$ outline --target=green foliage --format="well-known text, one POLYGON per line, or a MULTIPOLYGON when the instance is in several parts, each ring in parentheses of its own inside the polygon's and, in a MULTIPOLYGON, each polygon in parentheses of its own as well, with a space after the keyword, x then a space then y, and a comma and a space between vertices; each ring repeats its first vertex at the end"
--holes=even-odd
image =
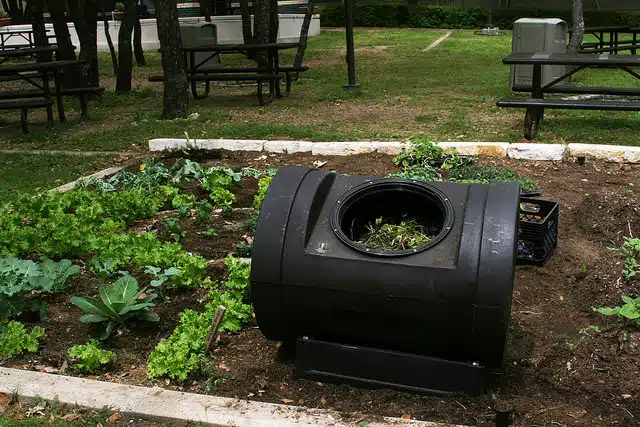
POLYGON ((250 257, 252 253, 252 244, 249 243, 245 241, 240 241, 236 243, 235 244, 235 251, 237 256, 240 257, 250 257))
POLYGON ((211 238, 217 236, 217 233, 215 229, 214 228, 210 228, 207 230, 199 233, 199 234, 205 237, 207 237, 211 238))
POLYGON ((228 255, 224 262, 229 272, 228 280, 222 284, 223 292, 215 290, 210 293, 212 300, 207 303, 204 312, 198 313, 192 310, 185 310, 180 316, 180 322, 170 337, 160 342, 151 354, 147 367, 147 375, 151 378, 166 376, 170 378, 185 380, 190 373, 198 369, 200 359, 204 350, 205 341, 217 307, 221 305, 226 306, 225 317, 219 328, 219 332, 228 332, 239 331, 251 321, 253 312, 250 305, 243 302, 248 297, 250 265, 228 255))
POLYGON ((223 214, 229 214, 232 210, 232 205, 236 199, 234 194, 229 189, 234 182, 236 182, 236 176, 240 180, 242 175, 236 174, 231 170, 226 168, 211 168, 206 171, 206 174, 202 182, 202 188, 208 191, 215 205, 222 210, 223 214))
POLYGON ((395 165, 400 166, 404 169, 414 166, 428 166, 433 167, 445 156, 445 152, 441 147, 434 143, 428 138, 412 138, 411 144, 409 149, 405 149, 395 157, 393 161, 395 165))
POLYGON ((153 279, 150 284, 153 288, 158 288, 162 294, 162 286, 172 277, 180 275, 182 272, 178 269, 173 267, 163 270, 161 268, 153 266, 147 266, 144 273, 151 275, 153 279))
POLYGON ((103 262, 95 257, 91 259, 89 264, 88 269, 101 283, 105 283, 109 279, 113 277, 116 272, 113 259, 108 259, 103 262))
POLYGON ((205 200, 201 200, 193 205, 197 208, 196 215, 196 219, 199 224, 203 224, 211 221, 211 215, 213 212, 213 206, 209 202, 205 200))
POLYGON ((640 272, 640 238, 632 238, 624 236, 624 242, 621 248, 608 248, 614 251, 625 257, 624 264, 623 275, 629 279, 634 279, 640 272))
POLYGON ((455 150, 446 152, 436 144, 432 143, 429 138, 413 138, 409 148, 404 150, 394 158, 394 164, 402 167, 402 171, 389 176, 394 177, 427 181, 441 181, 445 173, 449 175, 448 181, 464 183, 474 183, 487 184, 493 181, 504 182, 519 182, 523 191, 537 189, 537 182, 529 178, 522 178, 513 169, 475 164, 472 157, 458 155, 455 150))
POLYGON ((487 184, 493 181, 504 182, 519 182, 521 186, 521 191, 529 191, 537 188, 537 183, 534 179, 520 177, 515 171, 509 168, 496 167, 485 165, 474 165, 476 164, 460 168, 452 169, 451 176, 452 181, 464 183, 474 183, 487 184))
POLYGON ((183 219, 187 218, 191 215, 190 211, 194 204, 195 198, 192 194, 178 194, 173 198, 172 203, 172 207, 178 210, 179 217, 183 219))
POLYGON ((127 232, 96 238, 91 241, 93 248, 99 253, 99 259, 106 261, 110 260, 114 270, 120 267, 130 265, 141 268, 151 265, 163 268, 175 267, 183 273, 172 278, 171 284, 175 286, 190 286, 196 284, 201 278, 206 268, 206 261, 199 255, 191 254, 185 251, 179 243, 169 242, 162 242, 158 240, 155 233, 148 232, 139 234, 132 232, 127 232))
POLYGON ((103 369, 107 365, 116 359, 116 356, 114 352, 100 349, 99 342, 95 340, 91 340, 87 345, 75 345, 68 349, 68 357, 74 361, 73 367, 87 374, 96 373, 103 369))
POLYGON ((12 257, 0 258, 0 317, 12 317, 20 314, 28 307, 25 297, 34 293, 62 291, 67 285, 67 281, 70 277, 79 273, 80 267, 72 265, 71 261, 65 259, 57 262, 45 258, 40 264, 30 260, 23 260, 12 257))
MULTIPOLYGON (((422 28, 462 28, 473 29, 485 27, 488 19, 488 9, 465 8, 442 6, 435 6, 413 2, 375 2, 369 1, 353 4, 354 25, 361 27, 399 27, 422 28)), ((572 19, 571 10, 518 9, 510 8, 492 9, 492 21, 495 26, 505 29, 511 29, 514 21, 525 16, 535 18, 561 18, 568 22, 572 19)), ((586 26, 602 26, 619 25, 635 27, 640 25, 640 14, 636 12, 622 11, 585 10, 584 17, 586 26)), ((321 6, 322 26, 344 26, 344 9, 342 3, 332 3, 321 6)))
POLYGON ((187 234, 182 230, 178 218, 167 217, 162 220, 164 225, 164 232, 166 236, 173 238, 177 242, 187 234))
POLYGON ((622 299, 625 304, 622 306, 617 306, 613 308, 609 307, 594 308, 593 310, 601 314, 608 316, 616 316, 625 322, 636 328, 640 328, 640 298, 636 298, 634 299, 628 296, 623 296, 622 299))
POLYGON ((259 219, 259 215, 252 215, 249 220, 247 224, 247 229, 251 231, 255 231, 257 227, 259 219))
POLYGON ((104 339, 108 338, 115 328, 132 319, 151 322, 159 322, 159 316, 148 309, 156 306, 151 301, 158 295, 154 294, 143 296, 147 288, 138 291, 138 281, 131 276, 124 276, 112 284, 104 284, 99 287, 100 299, 92 297, 72 297, 71 302, 86 313, 79 320, 83 323, 105 323, 104 333, 99 338, 104 339))
POLYGON ((170 337, 160 342, 151 354, 147 366, 147 375, 151 378, 166 376, 173 379, 185 380, 189 374, 198 366, 198 359, 203 352, 206 338, 214 315, 208 309, 201 313, 188 309, 180 314, 180 322, 170 337))
POLYGON ((121 228, 138 220, 151 217, 156 214, 159 208, 174 197, 178 190, 172 187, 160 187, 147 191, 139 189, 100 193, 92 191, 74 190, 63 193, 57 192, 48 192, 34 196, 22 196, 0 208, 0 251, 3 255, 18 256, 28 253, 36 253, 50 257, 76 257, 93 253, 97 248, 92 247, 90 241, 100 237, 113 235, 121 228))
POLYGON ((139 188, 149 191, 158 186, 166 184, 171 177, 168 171, 162 163, 155 163, 154 159, 148 157, 140 166, 140 171, 136 173, 131 172, 124 168, 107 181, 115 187, 121 186, 121 188, 129 190, 139 188))
POLYGON ((5 325, 0 325, 0 356, 5 357, 12 357, 20 354, 26 351, 33 353, 38 350, 39 340, 45 336, 45 330, 37 326, 28 331, 22 323, 14 321, 10 321, 5 325))
POLYGON ((259 179, 258 186, 258 190, 254 197, 253 204, 254 208, 260 210, 268 189, 272 181, 273 177, 271 176, 266 176, 259 179))
POLYGON ((191 180, 201 180, 204 176, 205 168, 200 163, 192 161, 188 159, 178 159, 171 168, 172 180, 173 183, 178 185, 191 180))

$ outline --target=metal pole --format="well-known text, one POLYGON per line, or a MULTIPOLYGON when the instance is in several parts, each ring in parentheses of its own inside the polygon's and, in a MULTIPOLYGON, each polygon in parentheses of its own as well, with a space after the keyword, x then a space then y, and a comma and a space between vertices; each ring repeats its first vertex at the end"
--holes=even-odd
POLYGON ((346 55, 348 78, 348 84, 343 87, 347 90, 357 90, 358 86, 356 82, 355 67, 355 55, 353 33, 353 23, 352 0, 344 0, 346 36, 346 55))

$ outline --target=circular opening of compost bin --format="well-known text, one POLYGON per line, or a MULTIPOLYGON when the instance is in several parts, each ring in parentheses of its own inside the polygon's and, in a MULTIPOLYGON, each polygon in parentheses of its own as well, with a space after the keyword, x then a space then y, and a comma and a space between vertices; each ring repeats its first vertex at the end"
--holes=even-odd
POLYGON ((442 240, 450 231, 454 218, 453 207, 443 192, 423 182, 395 179, 386 179, 367 182, 348 191, 337 201, 330 218, 332 228, 337 237, 345 244, 362 253, 381 256, 398 256, 414 254, 432 247, 442 240))

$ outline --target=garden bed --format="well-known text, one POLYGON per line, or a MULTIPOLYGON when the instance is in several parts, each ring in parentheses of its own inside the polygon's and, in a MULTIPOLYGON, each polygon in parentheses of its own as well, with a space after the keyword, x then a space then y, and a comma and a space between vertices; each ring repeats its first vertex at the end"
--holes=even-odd
MULTIPOLYGON (((425 396, 390 390, 370 390, 294 378, 294 367, 287 349, 265 339, 254 325, 237 333, 223 334, 213 353, 213 370, 208 377, 196 373, 184 381, 147 378, 147 360, 159 341, 172 333, 184 309, 204 310, 208 291, 202 287, 165 290, 166 300, 156 299, 159 323, 140 324, 112 334, 103 347, 115 352, 117 360, 99 379, 270 402, 398 417, 409 415, 415 419, 475 425, 494 422, 495 410, 514 410, 516 425, 552 424, 573 425, 637 424, 640 417, 640 332, 625 331, 617 319, 594 313, 592 307, 620 305, 622 295, 638 296, 637 281, 622 278, 623 258, 607 247, 620 247, 630 232, 640 236, 640 167, 588 161, 584 166, 568 163, 482 160, 478 163, 510 167, 522 176, 537 179, 545 198, 561 202, 559 246, 546 267, 517 267, 511 323, 503 370, 492 377, 490 393, 474 398, 461 395, 445 397, 425 396), (600 333, 587 328, 598 325, 600 333)), ((82 268, 64 291, 48 297, 48 319, 21 317, 26 326, 42 325, 47 334, 38 352, 3 361, 4 366, 35 370, 66 370, 65 374, 82 375, 66 364, 68 347, 88 342, 92 328, 79 322, 82 312, 71 303, 71 296, 96 294, 99 283, 84 261, 75 262, 82 268)), ((222 258, 235 250, 235 243, 252 239, 248 224, 257 211, 253 209, 253 197, 259 185, 255 178, 245 177, 233 189, 237 199, 229 216, 214 212, 211 223, 199 224, 193 218, 178 220, 185 235, 180 241, 184 249, 207 259, 206 274, 214 281, 225 281, 227 273, 222 258), (208 238, 197 233, 214 228, 218 236, 208 238)), ((312 166, 315 160, 328 161, 323 170, 382 177, 398 171, 390 156, 377 153, 346 157, 315 157, 310 154, 279 155, 258 153, 212 152, 191 157, 207 166, 226 166, 237 171, 247 167, 263 170, 290 165, 312 166)), ((161 218, 178 215, 166 205, 154 217, 135 222, 128 229, 139 231, 157 231, 160 240, 172 241, 161 218)), ((205 199, 208 194, 192 182, 182 186, 182 191, 205 199)), ((146 276, 135 269, 132 274, 145 284, 146 276)), ((175 158, 156 159, 170 165, 175 158)))

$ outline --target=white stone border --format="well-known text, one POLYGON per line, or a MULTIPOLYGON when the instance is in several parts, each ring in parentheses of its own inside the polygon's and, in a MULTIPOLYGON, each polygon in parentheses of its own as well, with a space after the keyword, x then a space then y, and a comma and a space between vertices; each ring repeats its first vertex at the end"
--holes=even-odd
MULTIPOLYGON (((274 153, 300 153, 305 152, 320 156, 334 155, 339 156, 377 152, 393 155, 398 153, 409 145, 405 142, 365 142, 361 141, 345 142, 276 141, 260 140, 212 139, 196 139, 192 140, 168 138, 160 138, 149 140, 149 150, 153 152, 184 149, 224 149, 232 151, 262 151, 274 153)), ((564 159, 585 156, 615 162, 640 163, 640 147, 570 143, 566 144, 515 143, 499 142, 440 142, 439 145, 444 148, 455 148, 459 153, 490 157, 545 161, 560 161, 564 159)))
POLYGON ((152 388, 127 385, 52 374, 0 367, 0 392, 9 393, 17 391, 20 396, 29 397, 39 397, 49 400, 57 399, 61 402, 99 409, 108 406, 125 413, 135 414, 149 417, 189 421, 226 426, 250 427, 351 426, 356 425, 361 420, 367 420, 370 427, 396 426, 401 427, 456 427, 449 424, 444 424, 387 417, 368 416, 356 414, 350 415, 330 410, 316 409, 287 405, 266 403, 173 391, 156 387, 152 388))

